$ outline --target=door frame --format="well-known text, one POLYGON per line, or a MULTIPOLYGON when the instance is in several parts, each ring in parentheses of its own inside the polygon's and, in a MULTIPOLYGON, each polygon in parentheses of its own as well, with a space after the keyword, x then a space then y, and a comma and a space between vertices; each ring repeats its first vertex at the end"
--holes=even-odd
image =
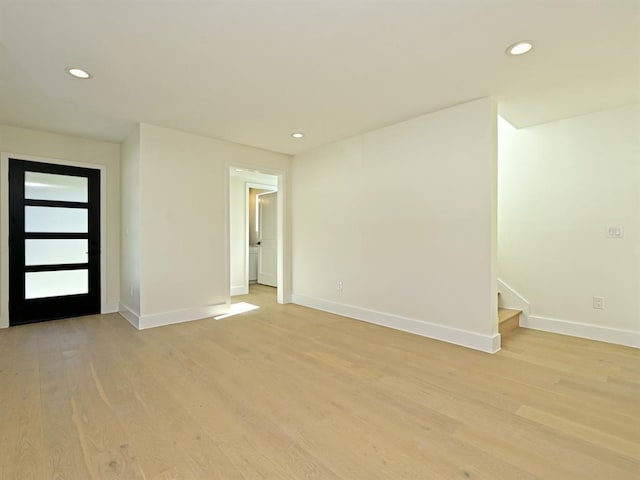
POLYGON ((107 166, 103 164, 86 163, 42 157, 25 154, 2 152, 0 156, 0 291, 0 328, 5 328, 9 326, 9 270, 8 266, 9 254, 9 241, 8 237, 9 229, 9 178, 8 174, 9 158, 20 160, 76 167, 95 169, 100 171, 100 247, 101 251, 100 262, 101 300, 101 312, 106 311, 107 259, 107 187, 106 183, 107 171, 107 166))
MULTIPOLYGON (((260 283, 260 272, 262 257, 263 252, 261 242, 262 244, 262 227, 261 216, 262 208, 257 206, 260 204, 260 197, 264 195, 276 194, 276 256, 278 256, 277 220, 277 215, 278 189, 275 190, 261 193, 256 195, 256 221, 260 224, 260 228, 258 232, 259 236, 258 245, 259 245, 258 256, 258 262, 257 283, 260 283)), ((276 258, 276 270, 278 267, 278 263, 276 258)), ((263 285, 271 286, 267 284, 263 284, 263 285)))
MULTIPOLYGON (((244 239, 243 241, 245 246, 244 263, 244 283, 241 285, 234 285, 230 283, 230 296, 245 295, 249 293, 249 272, 250 268, 249 261, 250 249, 249 245, 250 231, 251 226, 249 222, 249 213, 250 207, 249 203, 250 197, 250 189, 260 189, 272 191, 278 191, 278 186, 249 182, 251 181, 245 181, 244 196, 244 209, 243 213, 244 219, 244 239)), ((229 259, 230 275, 231 273, 231 252, 229 252, 229 259)), ((234 207, 230 202, 229 207, 230 208, 234 207)))
MULTIPOLYGON (((277 240, 278 244, 277 261, 277 304, 292 303, 291 266, 291 256, 289 219, 287 212, 289 211, 287 173, 283 170, 227 161, 225 166, 225 272, 228 304, 231 304, 230 252, 230 207, 230 183, 231 169, 235 168, 249 170, 278 177, 277 186, 278 195, 277 206, 277 240)), ((246 260, 248 269, 248 246, 246 260)))
MULTIPOLYGON (((249 229, 252 227, 249 223, 249 208, 250 190, 251 188, 264 190, 268 190, 272 192, 278 192, 278 186, 273 186, 256 183, 246 182, 245 185, 246 219, 246 238, 245 242, 247 246, 246 250, 245 261, 245 284, 248 294, 249 282, 249 235, 249 229)), ((257 217, 257 210, 256 212, 256 219, 257 217)))

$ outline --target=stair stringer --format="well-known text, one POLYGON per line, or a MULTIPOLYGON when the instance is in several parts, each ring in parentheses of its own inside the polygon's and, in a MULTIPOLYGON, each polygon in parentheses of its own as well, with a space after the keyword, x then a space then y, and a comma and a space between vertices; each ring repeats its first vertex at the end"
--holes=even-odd
POLYGON ((521 310, 521 325, 526 323, 530 314, 531 309, 529 301, 521 295, 509 285, 498 277, 497 282, 500 301, 499 307, 516 310, 521 310))

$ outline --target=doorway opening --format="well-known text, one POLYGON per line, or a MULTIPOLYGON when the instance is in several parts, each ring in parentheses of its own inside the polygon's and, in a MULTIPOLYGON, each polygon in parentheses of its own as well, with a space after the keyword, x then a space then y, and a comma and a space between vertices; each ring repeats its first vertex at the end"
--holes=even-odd
POLYGON ((249 293, 251 285, 259 284, 272 287, 280 302, 282 302, 282 221, 281 215, 283 196, 279 191, 280 177, 276 175, 237 167, 229 167, 229 250, 230 296, 245 295, 249 293))

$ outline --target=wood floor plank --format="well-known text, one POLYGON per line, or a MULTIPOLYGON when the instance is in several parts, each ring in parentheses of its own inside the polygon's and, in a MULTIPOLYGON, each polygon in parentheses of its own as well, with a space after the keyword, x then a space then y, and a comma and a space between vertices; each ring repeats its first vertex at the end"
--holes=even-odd
POLYGON ((545 425, 549 427, 586 440, 603 448, 611 450, 622 455, 627 456, 635 460, 640 460, 640 449, 637 442, 631 441, 603 432, 598 429, 584 426, 584 425, 538 409, 527 406, 522 406, 516 413, 521 416, 545 425))
POLYGON ((640 474, 640 357, 637 349, 523 329, 512 334, 501 352, 491 355, 299 306, 275 304, 275 289, 253 285, 250 295, 236 298, 260 308, 218 321, 209 319, 137 332, 118 314, 96 315, 0 330, 0 479, 175 479, 240 480, 273 479, 337 480, 488 479, 635 480, 640 474))
POLYGON ((11 461, 7 466, 8 473, 7 478, 18 478, 27 480, 43 478, 45 467, 44 442, 42 426, 42 412, 40 404, 39 370, 37 364, 37 357, 23 360, 24 364, 14 379, 12 390, 6 393, 12 395, 15 400, 11 409, 12 417, 1 426, 8 432, 7 444, 3 447, 8 449, 11 461))

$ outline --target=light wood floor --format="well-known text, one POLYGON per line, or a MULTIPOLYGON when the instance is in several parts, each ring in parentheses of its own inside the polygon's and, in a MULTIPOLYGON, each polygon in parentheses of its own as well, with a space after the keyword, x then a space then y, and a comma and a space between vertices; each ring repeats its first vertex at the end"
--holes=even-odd
POLYGON ((273 290, 257 286, 251 296, 235 298, 262 306, 257 310, 222 320, 205 320, 138 332, 117 314, 79 318, 0 330, 0 478, 4 480, 47 479, 343 479, 348 480, 461 479, 638 480, 640 473, 640 358, 638 350, 522 329, 513 334, 501 352, 491 355, 296 306, 277 306, 273 290))

